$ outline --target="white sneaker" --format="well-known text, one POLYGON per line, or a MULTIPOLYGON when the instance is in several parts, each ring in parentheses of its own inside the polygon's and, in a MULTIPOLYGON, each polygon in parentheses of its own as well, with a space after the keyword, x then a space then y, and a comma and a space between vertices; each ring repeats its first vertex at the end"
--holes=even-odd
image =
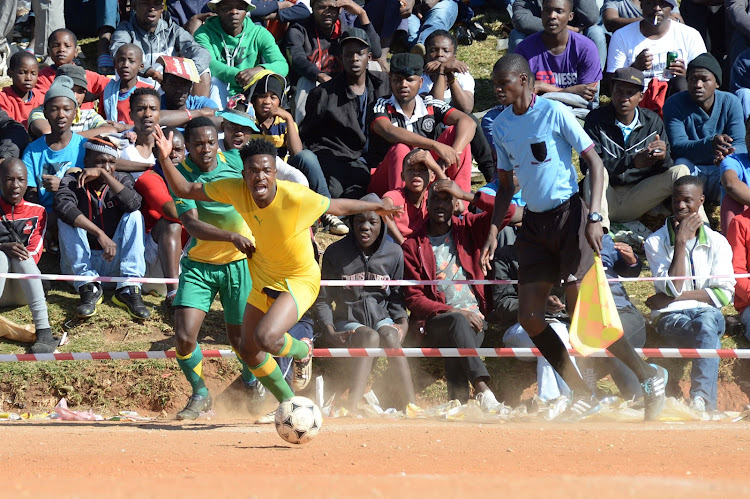
POLYGON ((256 420, 254 424, 271 424, 275 422, 275 419, 276 409, 272 410, 272 411, 256 420))
POLYGON ((695 396, 691 401, 689 407, 693 410, 698 412, 705 413, 706 411, 706 403, 704 399, 699 396, 695 396))
POLYGON ((493 392, 489 390, 482 392, 478 393, 475 398, 479 403, 482 410, 489 413, 502 414, 509 413, 508 409, 502 402, 498 402, 493 392))
POLYGON ((324 214, 321 218, 322 223, 328 227, 328 232, 334 235, 346 235, 349 231, 349 227, 335 215, 328 214, 324 214))

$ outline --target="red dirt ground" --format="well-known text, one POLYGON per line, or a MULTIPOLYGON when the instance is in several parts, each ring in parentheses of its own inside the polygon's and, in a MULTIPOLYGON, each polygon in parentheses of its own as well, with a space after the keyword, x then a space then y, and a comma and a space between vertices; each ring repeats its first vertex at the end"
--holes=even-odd
POLYGON ((190 424, 172 422, 118 423, 17 422, 2 424, 1 455, 4 497, 156 497, 235 496, 244 497, 478 497, 517 496, 572 497, 674 497, 685 494, 701 497, 740 497, 749 495, 747 464, 750 451, 750 425, 745 422, 624 424, 582 423, 577 425, 517 423, 482 425, 419 420, 326 419, 321 434, 307 446, 295 447, 280 440, 272 426, 251 425, 250 421, 217 419, 190 424))

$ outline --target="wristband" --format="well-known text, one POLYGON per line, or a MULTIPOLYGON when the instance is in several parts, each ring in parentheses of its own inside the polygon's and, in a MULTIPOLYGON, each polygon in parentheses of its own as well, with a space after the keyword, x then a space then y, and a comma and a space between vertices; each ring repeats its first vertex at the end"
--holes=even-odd
POLYGON ((192 118, 192 116, 189 110, 186 107, 186 110, 185 110, 187 114, 188 118, 188 120, 191 120, 192 118))

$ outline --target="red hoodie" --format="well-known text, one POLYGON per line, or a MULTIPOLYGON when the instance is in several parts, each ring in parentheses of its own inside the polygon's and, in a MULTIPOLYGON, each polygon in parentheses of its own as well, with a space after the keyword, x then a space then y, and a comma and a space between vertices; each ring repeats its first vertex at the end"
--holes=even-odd
POLYGON ((0 198, 0 206, 9 224, 6 224, 4 220, 0 221, 0 243, 17 242, 16 238, 7 225, 11 225, 37 265, 42 255, 44 236, 46 229, 47 215, 43 206, 22 200, 14 206, 8 204, 0 198))
MULTIPOLYGON (((457 252, 458 259, 465 272, 468 279, 485 279, 480 260, 481 251, 486 241, 489 228, 492 222, 492 215, 495 197, 481 193, 476 206, 484 211, 479 214, 466 213, 461 219, 453 215, 451 229, 457 252)), ((429 219, 407 239, 402 246, 404 254, 404 280, 436 280, 436 265, 434 253, 427 234, 429 219)), ((422 285, 420 286, 404 286, 404 291, 407 307, 411 314, 411 318, 422 321, 429 319, 452 308, 446 304, 444 294, 438 291, 436 285, 422 285)), ((483 314, 487 315, 487 302, 485 296, 485 286, 472 285, 472 289, 483 314)), ((502 225, 507 225, 515 213, 515 205, 510 205, 502 225)))

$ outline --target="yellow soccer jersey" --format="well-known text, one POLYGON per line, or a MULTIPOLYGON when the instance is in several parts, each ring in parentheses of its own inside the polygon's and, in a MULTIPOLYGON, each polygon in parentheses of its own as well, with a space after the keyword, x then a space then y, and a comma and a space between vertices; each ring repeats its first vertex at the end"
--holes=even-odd
POLYGON ((252 257, 248 260, 254 289, 261 290, 267 287, 281 292, 291 291, 288 280, 309 280, 319 286, 320 276, 320 269, 314 257, 311 239, 310 228, 315 221, 329 209, 330 200, 301 185, 292 182, 277 180, 277 191, 274 199, 269 206, 261 209, 255 203, 243 178, 217 180, 203 185, 207 196, 216 201, 233 205, 243 218, 255 237, 256 250, 252 257))

